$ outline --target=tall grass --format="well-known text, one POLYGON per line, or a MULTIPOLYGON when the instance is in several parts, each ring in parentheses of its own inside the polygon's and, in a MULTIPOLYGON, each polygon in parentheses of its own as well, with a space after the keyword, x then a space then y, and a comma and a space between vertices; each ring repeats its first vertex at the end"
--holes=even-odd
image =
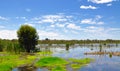
POLYGON ((21 47, 20 46, 17 40, 1 40, 0 38, 0 52, 7 52, 16 53, 20 53, 20 52, 25 50, 21 47))

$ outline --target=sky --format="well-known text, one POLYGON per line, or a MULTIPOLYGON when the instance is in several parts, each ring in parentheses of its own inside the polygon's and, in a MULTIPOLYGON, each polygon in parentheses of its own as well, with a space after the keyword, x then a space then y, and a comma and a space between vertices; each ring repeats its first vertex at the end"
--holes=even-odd
POLYGON ((3 39, 18 39, 17 36, 17 31, 20 27, 22 25, 26 24, 32 26, 36 29, 39 36, 39 39, 46 39, 44 38, 55 39, 73 40, 94 39, 101 39, 99 40, 111 39, 120 40, 120 1, 118 0, 0 0, 0 38, 3 39))

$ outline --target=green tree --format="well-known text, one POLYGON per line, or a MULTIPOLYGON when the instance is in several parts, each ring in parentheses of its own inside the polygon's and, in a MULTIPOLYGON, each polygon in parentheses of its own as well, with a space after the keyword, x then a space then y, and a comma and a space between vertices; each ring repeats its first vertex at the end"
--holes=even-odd
POLYGON ((26 52, 30 53, 30 51, 35 49, 35 44, 36 46, 38 42, 38 38, 39 38, 35 28, 31 27, 33 26, 26 25, 22 25, 17 32, 19 43, 24 49, 25 47, 26 52))

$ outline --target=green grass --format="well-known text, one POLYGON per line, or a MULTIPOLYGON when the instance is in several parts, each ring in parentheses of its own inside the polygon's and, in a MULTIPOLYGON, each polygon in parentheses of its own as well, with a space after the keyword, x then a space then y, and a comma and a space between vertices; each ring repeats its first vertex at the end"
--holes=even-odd
POLYGON ((71 67, 75 69, 81 68, 82 67, 88 64, 92 61, 94 60, 89 58, 80 59, 76 59, 70 58, 69 60, 72 62, 71 67))
POLYGON ((70 58, 69 60, 75 63, 86 64, 86 63, 90 63, 92 59, 89 58, 79 59, 70 58))
POLYGON ((52 52, 50 51, 43 51, 35 53, 40 56, 45 56, 43 57, 47 56, 51 56, 52 54, 52 52))
POLYGON ((36 64, 37 66, 44 67, 52 67, 59 66, 63 66, 69 63, 65 60, 61 58, 57 57, 47 57, 40 59, 36 64))
POLYGON ((52 71, 66 71, 66 69, 62 67, 58 66, 54 68, 52 68, 52 71))
POLYGON ((78 69, 84 66, 82 65, 84 64, 71 64, 71 67, 74 69, 78 69))
POLYGON ((7 54, 3 56, 0 56, 0 71, 10 71, 15 67, 26 64, 30 64, 36 57, 37 56, 26 55, 26 58, 21 59, 21 55, 9 54, 7 54))

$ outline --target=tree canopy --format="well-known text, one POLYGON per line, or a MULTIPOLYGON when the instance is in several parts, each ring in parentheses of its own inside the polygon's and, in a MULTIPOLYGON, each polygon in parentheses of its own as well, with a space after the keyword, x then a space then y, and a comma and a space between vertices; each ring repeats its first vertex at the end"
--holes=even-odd
POLYGON ((17 32, 19 43, 23 48, 25 48, 26 51, 29 52, 32 50, 34 50, 35 46, 36 44, 37 46, 38 38, 39 38, 36 30, 34 27, 27 25, 21 25, 21 26, 18 30, 17 32))

